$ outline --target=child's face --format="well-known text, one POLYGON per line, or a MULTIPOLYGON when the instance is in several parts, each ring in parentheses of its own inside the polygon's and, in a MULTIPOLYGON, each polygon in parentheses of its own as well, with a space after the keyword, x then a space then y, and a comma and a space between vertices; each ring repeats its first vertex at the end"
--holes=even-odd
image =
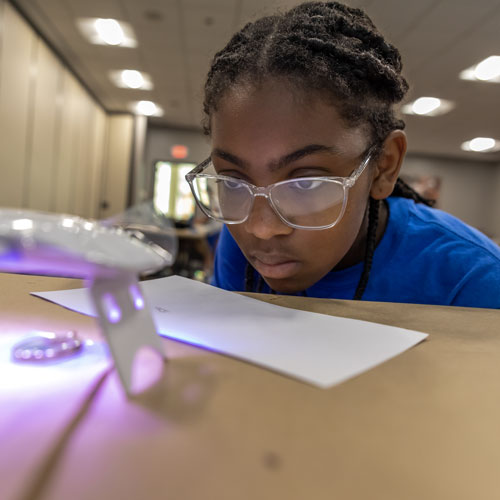
MULTIPOLYGON (((307 176, 349 176, 362 160, 370 143, 364 127, 348 128, 333 105, 325 100, 319 92, 305 97, 275 81, 269 81, 256 90, 240 86, 223 97, 217 110, 211 118, 212 142, 212 158, 218 173, 242 178, 257 186, 264 186, 294 177, 307 176), (337 150, 311 153, 275 168, 277 161, 294 152, 311 145, 325 146, 337 150)), ((294 229, 283 223, 264 197, 256 197, 250 217, 244 223, 227 226, 247 259, 263 277, 270 287, 278 292, 289 293, 300 291, 310 287, 335 267, 344 267, 362 259, 365 230, 360 231, 364 221, 372 175, 372 170, 368 167, 350 190, 345 215, 335 227, 324 230, 312 230, 294 229)))

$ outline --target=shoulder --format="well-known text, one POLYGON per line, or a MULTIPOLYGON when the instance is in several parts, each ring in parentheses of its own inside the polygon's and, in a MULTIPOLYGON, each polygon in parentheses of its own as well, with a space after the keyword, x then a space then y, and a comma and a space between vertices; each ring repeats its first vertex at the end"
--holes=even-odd
POLYGON ((441 210, 429 207, 425 205, 416 203, 411 200, 391 197, 388 201, 391 221, 397 224, 403 220, 406 225, 406 230, 409 235, 417 235, 421 245, 436 244, 453 244, 466 247, 471 251, 476 251, 480 253, 489 254, 494 261, 500 261, 500 247, 481 232, 452 215, 441 210))
POLYGON ((227 290, 238 291, 244 291, 245 287, 244 282, 245 270, 247 262, 243 254, 227 228, 224 224, 218 240, 214 263, 214 269, 211 284, 227 290))
POLYGON ((484 307, 500 307, 500 247, 479 231, 453 216, 440 210, 417 204, 410 200, 398 198, 388 198, 390 212, 388 229, 392 227, 394 246, 399 247, 394 258, 405 270, 405 274, 420 282, 426 294, 442 295, 438 302, 443 304, 484 307))

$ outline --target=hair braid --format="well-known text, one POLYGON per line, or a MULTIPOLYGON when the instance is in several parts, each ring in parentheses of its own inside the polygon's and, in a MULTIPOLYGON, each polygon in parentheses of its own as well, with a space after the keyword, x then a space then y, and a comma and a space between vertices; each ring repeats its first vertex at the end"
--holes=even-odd
POLYGON ((374 253, 376 245, 376 236, 378 225, 380 204, 380 200, 376 200, 370 197, 369 201, 368 214, 369 219, 368 226, 364 263, 362 274, 354 295, 354 300, 361 300, 362 297, 367 285, 372 265, 374 253))
MULTIPOLYGON (((354 296, 354 300, 361 300, 367 285, 370 273, 376 246, 376 236, 378 224, 380 205, 380 200, 375 200, 370 197, 369 206, 369 220, 367 234, 366 246, 363 271, 354 296)), ((411 199, 417 203, 422 203, 428 206, 434 206, 434 201, 423 197, 401 179, 398 177, 395 187, 391 196, 401 197, 411 199)))
POLYGON ((404 181, 400 178, 398 178, 396 184, 392 193, 392 197, 393 196, 401 197, 411 199, 417 203, 422 203, 426 205, 431 207, 435 205, 435 200, 430 200, 422 196, 418 193, 412 188, 404 181))
MULTIPOLYGON (((247 262, 245 269, 245 292, 253 292, 262 293, 265 282, 260 274, 258 274, 257 282, 255 282, 255 270, 251 264, 247 262)), ((272 293, 276 293, 272 290, 271 291, 272 293)))
POLYGON ((250 292, 254 291, 255 282, 254 275, 254 268, 247 262, 245 269, 245 291, 250 292))

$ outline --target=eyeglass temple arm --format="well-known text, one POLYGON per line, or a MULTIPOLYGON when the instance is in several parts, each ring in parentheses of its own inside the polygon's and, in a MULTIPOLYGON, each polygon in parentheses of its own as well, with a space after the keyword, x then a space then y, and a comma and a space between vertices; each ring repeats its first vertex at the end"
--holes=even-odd
POLYGON ((354 184, 354 183, 359 177, 363 172, 370 161, 374 150, 375 150, 375 145, 368 150, 368 151, 365 157, 361 163, 352 173, 349 177, 349 184, 354 184))
POLYGON ((203 171, 210 162, 211 158, 209 157, 198 165, 192 170, 185 175, 186 180, 188 181, 194 177, 196 175, 203 171))
POLYGON ((198 165, 192 170, 185 175, 185 178, 188 183, 196 203, 203 213, 209 217, 213 217, 208 213, 207 213, 206 209, 203 204, 199 199, 194 186, 192 182, 196 176, 202 172, 211 162, 211 158, 209 157, 198 165))

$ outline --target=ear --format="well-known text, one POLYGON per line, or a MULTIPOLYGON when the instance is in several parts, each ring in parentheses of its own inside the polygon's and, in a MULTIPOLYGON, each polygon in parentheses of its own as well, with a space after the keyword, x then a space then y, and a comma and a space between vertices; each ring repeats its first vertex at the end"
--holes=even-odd
POLYGON ((406 134, 401 130, 394 130, 388 135, 383 144, 382 150, 373 171, 373 177, 370 192, 371 197, 379 200, 387 198, 392 193, 400 171, 407 147, 407 143, 406 134))

